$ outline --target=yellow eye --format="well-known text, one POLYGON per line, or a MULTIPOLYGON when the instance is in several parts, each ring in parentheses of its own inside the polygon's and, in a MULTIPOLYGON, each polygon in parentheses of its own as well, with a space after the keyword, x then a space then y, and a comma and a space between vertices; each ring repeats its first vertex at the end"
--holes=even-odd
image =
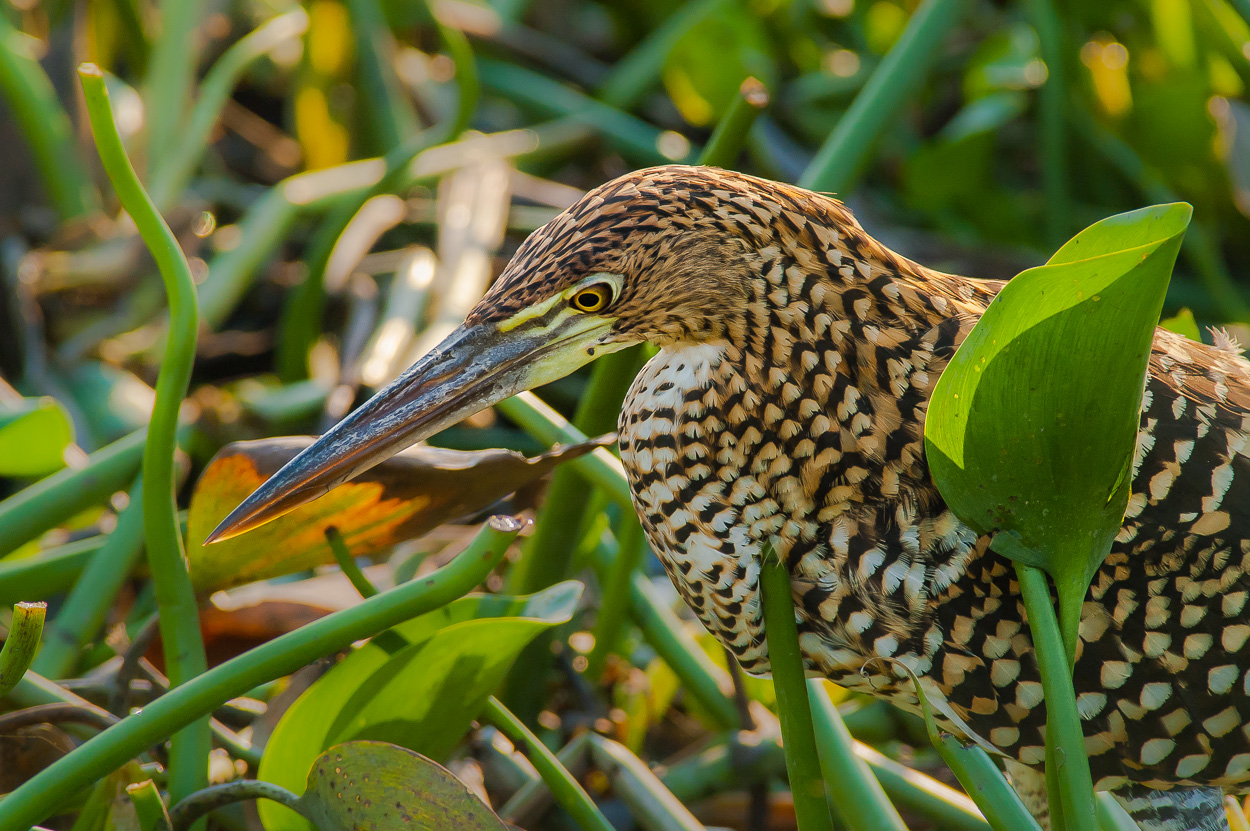
POLYGON ((573 308, 579 311, 587 313, 597 313, 606 308, 612 300, 612 291, 609 286, 601 283, 589 286, 579 291, 571 298, 570 302, 573 308))

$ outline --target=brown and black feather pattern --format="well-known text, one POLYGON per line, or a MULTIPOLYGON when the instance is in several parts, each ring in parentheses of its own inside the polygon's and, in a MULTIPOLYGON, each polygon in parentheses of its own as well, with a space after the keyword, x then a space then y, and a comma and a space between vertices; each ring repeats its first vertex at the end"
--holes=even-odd
MULTIPOLYGON (((930 394, 944 366, 1002 284, 938 273, 904 259, 866 235, 843 205, 826 196, 726 171, 671 166, 627 175, 598 189, 528 240, 471 321, 501 320, 596 271, 624 275, 623 293, 611 310, 621 342, 648 339, 662 348, 635 381, 620 418, 622 456, 646 533, 682 596, 751 673, 769 670, 757 585, 760 548, 770 543, 789 564, 806 661, 835 682, 916 708, 912 687, 895 660, 935 683, 970 730, 1024 765, 1042 765, 1045 712, 1038 670, 1013 569, 949 511, 930 479, 923 450, 923 423, 930 394)), ((1151 359, 1130 506, 1115 548, 1094 579, 1083 613, 1075 680, 1094 775, 1100 788, 1120 788, 1150 828, 1224 827, 1217 800, 1201 785, 1236 790, 1250 780, 1250 574, 1250 364, 1236 355, 1159 330, 1151 359)))

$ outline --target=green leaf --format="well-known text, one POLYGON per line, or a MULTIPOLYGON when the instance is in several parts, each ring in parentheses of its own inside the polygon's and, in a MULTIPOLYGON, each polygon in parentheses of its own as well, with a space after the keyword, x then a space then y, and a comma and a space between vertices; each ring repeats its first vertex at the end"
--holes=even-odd
POLYGON ((299 802, 299 809, 323 831, 497 831, 507 831, 504 823, 452 773, 426 757, 390 743, 369 741, 354 741, 333 747, 316 759, 308 774, 307 787, 299 802))
POLYGON ((73 425, 64 408, 53 398, 23 399, 12 404, 0 407, 0 477, 38 478, 55 472, 65 466, 64 455, 66 449, 74 440, 73 425))
POLYGON ((1201 332, 1192 311, 1187 307, 1179 310, 1177 314, 1173 316, 1160 321, 1160 327, 1181 335, 1200 343, 1202 342, 1201 332))
MULTIPOLYGON (((267 745, 258 777, 296 791, 317 755, 335 744, 356 739, 385 739, 437 759, 444 758, 461 739, 524 646, 540 632, 570 619, 582 592, 581 584, 570 580, 528 597, 472 595, 396 627, 361 646, 300 696, 282 718, 267 745)), ((310 827, 291 811, 274 803, 260 803, 259 811, 267 831, 310 827)))
POLYGON ((1146 370, 1154 332, 1175 258, 1193 209, 1181 203, 1148 208, 1103 220, 1069 240, 1044 266, 1023 272, 1004 287, 966 338, 939 379, 928 409, 925 429, 926 451, 935 483, 955 514, 980 534, 1001 532, 994 547, 1006 556, 1047 570, 1057 582, 1065 642, 1074 644, 1081 599, 1121 525, 1129 494, 1130 476, 1146 370))

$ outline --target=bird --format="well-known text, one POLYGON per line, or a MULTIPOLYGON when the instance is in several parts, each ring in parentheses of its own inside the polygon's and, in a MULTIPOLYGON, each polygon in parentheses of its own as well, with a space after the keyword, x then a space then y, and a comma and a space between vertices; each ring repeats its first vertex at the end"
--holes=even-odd
MULTIPOLYGON (((942 727, 998 751, 1017 775, 1043 766, 1046 702, 1013 565, 950 511, 929 474, 923 437, 927 403, 946 364, 1005 283, 938 272, 905 258, 873 239, 836 197, 728 170, 672 165, 635 171, 599 186, 527 238, 462 326, 261 486, 224 520, 209 540, 234 536, 305 503, 390 455, 508 396, 565 376, 604 354, 646 342, 658 349, 630 387, 619 417, 619 453, 645 535, 685 603, 749 674, 769 674, 759 582, 761 553, 770 547, 788 568, 806 670, 915 712, 920 704, 903 665, 945 696, 942 727)), ((1096 789, 1111 791, 1146 831, 1227 829, 1222 800, 1250 780, 1250 363, 1228 344, 1211 347, 1158 328, 1149 360, 1127 512, 1110 553, 1093 578, 1081 614, 1073 681, 1096 789)))

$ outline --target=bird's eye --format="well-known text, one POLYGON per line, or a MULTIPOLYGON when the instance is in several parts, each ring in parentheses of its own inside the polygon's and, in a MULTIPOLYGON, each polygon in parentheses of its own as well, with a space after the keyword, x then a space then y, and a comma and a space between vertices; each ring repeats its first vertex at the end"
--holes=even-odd
POLYGON ((579 291, 571 298, 570 302, 574 309, 587 313, 597 313, 606 308, 612 300, 612 290, 607 284, 598 283, 587 287, 579 291))

